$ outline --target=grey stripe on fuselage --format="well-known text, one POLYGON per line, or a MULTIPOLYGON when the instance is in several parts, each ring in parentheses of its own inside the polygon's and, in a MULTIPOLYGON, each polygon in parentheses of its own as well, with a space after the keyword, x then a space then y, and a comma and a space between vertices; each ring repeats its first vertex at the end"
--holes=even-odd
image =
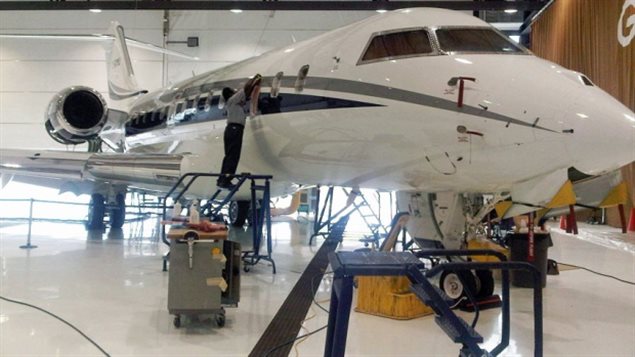
MULTIPOLYGON (((308 89, 329 91, 374 97, 398 101, 425 106, 442 110, 451 111, 502 122, 506 125, 513 124, 558 133, 553 130, 504 115, 473 106, 465 105, 460 109, 456 101, 387 86, 344 79, 321 77, 312 77, 308 76, 304 88, 308 89)), ((183 90, 163 94, 160 99, 166 102, 170 102, 176 99, 177 95, 181 98, 188 98, 194 95, 213 90, 220 90, 225 87, 237 88, 245 84, 246 78, 214 82, 187 88, 183 90)), ((282 88, 293 88, 297 77, 289 76, 283 76, 282 81, 282 88)), ((263 83, 270 85, 274 77, 268 76, 263 78, 263 83)))

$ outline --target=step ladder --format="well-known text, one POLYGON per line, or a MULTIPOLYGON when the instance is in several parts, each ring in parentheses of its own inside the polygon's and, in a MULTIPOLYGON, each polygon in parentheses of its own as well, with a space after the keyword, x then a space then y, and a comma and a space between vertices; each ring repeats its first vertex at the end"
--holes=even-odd
MULTIPOLYGON (((240 191, 242 186, 248 183, 251 196, 252 228, 252 236, 253 250, 243 252, 242 258, 245 272, 252 266, 258 264, 261 260, 271 262, 274 275, 276 271, 276 266, 272 256, 272 237, 270 203, 270 187, 271 175, 254 175, 247 172, 233 176, 239 181, 229 189, 218 188, 203 206, 199 207, 199 213, 209 218, 213 221, 219 219, 221 210, 229 204, 236 193, 240 191), (261 253, 261 243, 266 240, 266 253, 261 253), (261 203, 258 202, 259 193, 261 197, 261 203)), ((176 202, 183 198, 194 182, 200 178, 217 178, 221 174, 209 173, 193 173, 183 174, 162 200, 162 207, 163 219, 167 220, 167 203, 169 198, 176 202)), ((166 236, 165 225, 162 229, 162 241, 170 247, 170 242, 166 236)), ((163 258, 163 271, 167 271, 167 263, 169 259, 169 251, 163 258)))
POLYGON ((239 178, 237 184, 228 189, 218 188, 214 194, 207 200, 205 204, 200 207, 200 214, 209 218, 213 221, 217 221, 221 220, 220 211, 229 204, 234 196, 248 179, 250 174, 248 172, 235 177, 239 178))

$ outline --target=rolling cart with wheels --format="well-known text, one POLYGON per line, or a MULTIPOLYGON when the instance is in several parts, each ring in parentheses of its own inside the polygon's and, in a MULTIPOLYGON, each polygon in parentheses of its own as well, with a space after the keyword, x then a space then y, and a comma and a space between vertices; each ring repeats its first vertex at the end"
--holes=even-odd
POLYGON ((226 320, 226 312, 224 306, 237 306, 239 300, 240 284, 239 276, 240 272, 240 255, 241 249, 238 243, 226 240, 227 231, 222 231, 209 233, 188 229, 178 229, 174 228, 167 234, 171 241, 170 254, 168 294, 168 312, 175 316, 173 321, 174 327, 178 328, 185 324, 186 320, 193 321, 210 319, 216 322, 218 327, 224 327, 226 320))

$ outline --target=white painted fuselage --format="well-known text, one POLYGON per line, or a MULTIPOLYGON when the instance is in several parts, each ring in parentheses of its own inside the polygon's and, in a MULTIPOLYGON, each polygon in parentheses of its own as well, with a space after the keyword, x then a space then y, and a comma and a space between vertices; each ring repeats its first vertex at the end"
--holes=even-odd
POLYGON ((360 58, 373 34, 400 29, 427 29, 432 36, 438 27, 489 27, 485 22, 467 15, 438 9, 411 9, 383 14, 309 40, 178 83, 167 89, 147 94, 134 105, 130 116, 170 105, 167 125, 126 137, 127 151, 145 153, 191 153, 182 165, 182 171, 219 172, 223 154, 224 119, 185 123, 176 123, 174 104, 200 88, 217 94, 227 82, 238 86, 257 72, 265 77, 262 92, 266 96, 276 73, 284 72, 279 96, 298 94, 294 81, 302 65, 309 65, 308 77, 301 94, 371 104, 357 107, 299 110, 258 116, 247 120, 239 171, 273 175, 277 194, 293 191, 293 184, 325 184, 392 190, 479 192, 507 191, 512 184, 560 169, 572 167, 589 174, 608 172, 634 160, 635 114, 599 88, 585 83, 580 74, 536 57, 529 53, 449 53, 441 51, 433 36, 434 54, 360 64, 360 58), (463 107, 458 108, 459 86, 447 83, 454 77, 474 77, 476 82, 465 81, 463 107))

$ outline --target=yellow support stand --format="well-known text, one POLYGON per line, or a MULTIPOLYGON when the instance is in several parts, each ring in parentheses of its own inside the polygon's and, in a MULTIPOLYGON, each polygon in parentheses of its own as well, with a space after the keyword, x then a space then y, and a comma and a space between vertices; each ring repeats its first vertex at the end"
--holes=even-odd
POLYGON ((421 302, 415 294, 410 291, 410 281, 405 277, 381 276, 365 277, 361 276, 357 278, 358 289, 357 306, 355 311, 394 319, 403 320, 411 319, 427 315, 432 314, 433 310, 429 307, 421 302))

